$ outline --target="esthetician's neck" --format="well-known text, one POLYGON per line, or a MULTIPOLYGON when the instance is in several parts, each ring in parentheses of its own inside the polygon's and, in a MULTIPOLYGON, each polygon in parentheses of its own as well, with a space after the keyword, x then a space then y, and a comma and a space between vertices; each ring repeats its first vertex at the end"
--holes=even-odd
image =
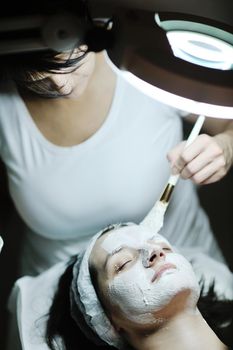
POLYGON ((198 312, 194 314, 188 314, 184 313, 174 317, 174 318, 167 322, 158 330, 152 334, 144 336, 140 336, 137 341, 134 345, 136 349, 145 350, 193 350, 200 349, 223 350, 228 350, 227 346, 223 344, 206 322, 203 318, 201 314, 198 312))

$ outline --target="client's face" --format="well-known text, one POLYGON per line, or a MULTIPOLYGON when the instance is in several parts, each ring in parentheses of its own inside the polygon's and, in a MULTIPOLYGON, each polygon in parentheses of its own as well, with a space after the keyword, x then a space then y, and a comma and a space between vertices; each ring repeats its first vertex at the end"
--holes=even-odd
MULTIPOLYGON (((187 298, 181 298, 185 304, 185 307, 195 308, 199 295, 199 286, 196 277, 190 264, 183 256, 175 252, 173 248, 163 236, 153 233, 138 225, 131 225, 116 229, 100 237, 95 244, 90 257, 90 264, 97 272, 98 287, 102 301, 106 308, 109 315, 116 314, 116 309, 127 319, 135 323, 140 324, 155 323, 158 317, 162 317, 161 310, 165 310, 168 305, 172 308, 172 304, 176 299, 179 294, 186 293, 187 298)), ((181 302, 180 307, 184 307, 181 302)))

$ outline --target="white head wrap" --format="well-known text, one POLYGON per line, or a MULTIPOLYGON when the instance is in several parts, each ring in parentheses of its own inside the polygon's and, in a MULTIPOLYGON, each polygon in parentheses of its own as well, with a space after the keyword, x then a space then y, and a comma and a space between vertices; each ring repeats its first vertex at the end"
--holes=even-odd
MULTIPOLYGON (((84 332, 90 338, 96 343, 101 343, 100 338, 106 343, 119 349, 123 349, 125 346, 121 336, 117 332, 106 315, 99 300, 93 285, 92 282, 89 269, 89 258, 93 247, 96 241, 106 229, 104 229, 96 234, 91 240, 83 255, 79 257, 79 258, 74 266, 73 273, 73 279, 71 291, 71 314, 79 326, 84 332), (84 318, 85 322, 80 322, 80 318, 84 318), (86 326, 87 324, 90 328, 88 331, 86 326), (93 331, 90 333, 90 329, 93 331)), ((158 227, 162 227, 160 222, 158 226, 158 219, 161 220, 161 209, 155 203, 155 205, 145 218, 140 225, 144 226, 157 233, 158 227)), ((114 228, 121 227, 120 223, 112 226, 114 228)))
MULTIPOLYGON (((93 247, 96 241, 104 231, 103 230, 94 235, 87 248, 81 257, 77 261, 73 269, 73 278, 71 290, 71 314, 80 327, 87 335, 90 338, 97 344, 102 344, 98 337, 106 343, 119 349, 124 348, 124 343, 121 337, 117 332, 106 315, 99 300, 93 285, 92 282, 89 269, 89 258, 93 247), (80 325, 80 312, 78 316, 74 309, 75 303, 81 313, 87 324, 93 332, 89 333, 81 323, 80 325)), ((114 229, 121 225, 112 225, 114 229)))

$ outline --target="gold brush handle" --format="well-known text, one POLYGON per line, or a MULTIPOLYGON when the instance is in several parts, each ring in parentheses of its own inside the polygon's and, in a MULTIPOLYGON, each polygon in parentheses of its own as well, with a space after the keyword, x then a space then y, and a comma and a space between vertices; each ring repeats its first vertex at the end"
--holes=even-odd
POLYGON ((160 198, 160 201, 166 203, 168 203, 170 199, 170 198, 175 186, 170 183, 168 183, 165 188, 160 198))

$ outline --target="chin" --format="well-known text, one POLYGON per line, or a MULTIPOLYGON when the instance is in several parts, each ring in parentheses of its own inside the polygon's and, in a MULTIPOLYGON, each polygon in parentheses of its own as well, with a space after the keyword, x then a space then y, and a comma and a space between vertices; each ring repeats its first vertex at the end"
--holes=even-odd
POLYGON ((84 93, 86 89, 87 85, 87 83, 84 85, 83 85, 80 87, 74 89, 67 95, 66 96, 67 99, 79 99, 84 93))
POLYGON ((74 99, 72 100, 77 99, 78 99, 82 96, 83 92, 77 92, 79 93, 75 92, 75 93, 72 92, 64 97, 68 98, 66 99, 74 99))

